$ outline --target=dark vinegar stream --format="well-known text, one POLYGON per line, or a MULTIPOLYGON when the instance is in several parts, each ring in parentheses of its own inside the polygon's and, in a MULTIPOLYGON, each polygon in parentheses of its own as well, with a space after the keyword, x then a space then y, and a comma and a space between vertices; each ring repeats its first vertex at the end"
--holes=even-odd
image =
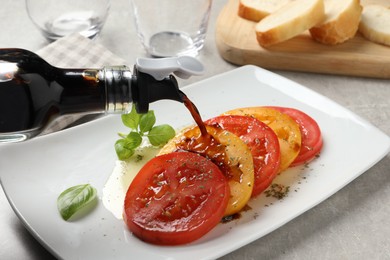
POLYGON ((199 129, 195 128, 189 130, 184 133, 184 138, 179 141, 175 146, 179 149, 197 153, 209 159, 217 165, 228 179, 237 179, 237 182, 242 173, 240 169, 231 165, 228 157, 226 153, 226 144, 221 144, 218 137, 224 130, 218 125, 208 125, 206 126, 202 119, 198 110, 191 100, 182 92, 182 98, 186 107, 190 112, 196 123, 199 129))
POLYGON ((190 112, 192 116, 199 128, 201 132, 202 136, 207 137, 205 136, 209 136, 205 125, 196 106, 194 104, 183 92, 181 92, 183 96, 182 96, 184 104, 190 112))
MULTIPOLYGON (((184 104, 190 112, 192 116, 199 128, 200 132, 195 128, 189 130, 184 134, 185 138, 180 141, 175 145, 178 150, 183 150, 197 153, 209 159, 219 167, 222 172, 229 181, 232 180, 239 182, 242 175, 242 172, 239 166, 235 166, 231 165, 226 152, 226 144, 221 144, 217 137, 223 130, 219 125, 211 125, 206 127, 205 123, 203 121, 197 108, 194 104, 185 94, 181 92, 182 98, 184 104)), ((241 213, 237 213, 232 215, 224 217, 220 222, 225 223, 241 218, 241 213)), ((251 209, 248 205, 244 210, 251 209)))

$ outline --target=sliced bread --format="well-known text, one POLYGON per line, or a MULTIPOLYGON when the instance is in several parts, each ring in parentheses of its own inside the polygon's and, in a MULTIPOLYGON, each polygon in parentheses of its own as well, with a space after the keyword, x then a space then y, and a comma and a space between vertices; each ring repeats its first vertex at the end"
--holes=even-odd
POLYGON ((383 6, 377 5, 368 5, 363 8, 362 16, 359 27, 359 32, 366 38, 371 41, 382 44, 390 46, 390 9, 383 6))
POLYGON ((313 38, 317 41, 325 44, 332 45, 338 44, 346 41, 349 39, 354 37, 358 29, 361 15, 362 11, 362 7, 359 0, 324 0, 325 8, 325 19, 323 23, 314 27, 310 29, 310 33, 313 38))
POLYGON ((238 14, 241 17, 245 19, 257 22, 259 21, 269 14, 274 12, 279 9, 284 5, 288 3, 294 1, 292 0, 240 0, 238 14))
POLYGON ((273 13, 267 16, 259 22, 257 23, 255 28, 257 40, 261 46, 266 47, 285 41, 298 35, 320 23, 324 20, 325 17, 323 0, 297 0, 285 5, 273 13))

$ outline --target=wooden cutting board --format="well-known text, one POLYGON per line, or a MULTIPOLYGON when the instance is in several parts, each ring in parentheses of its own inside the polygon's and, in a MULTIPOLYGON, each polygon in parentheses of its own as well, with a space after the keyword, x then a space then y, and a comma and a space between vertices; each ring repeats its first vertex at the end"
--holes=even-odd
MULTIPOLYGON (((217 47, 222 57, 229 62, 239 65, 253 64, 268 69, 275 69, 345 75, 381 78, 390 78, 390 46, 381 45, 368 41, 358 33, 354 38, 342 44, 334 46, 330 46, 315 42, 307 32, 285 42, 272 46, 266 49, 261 47, 257 42, 254 28, 257 23, 240 18, 237 14, 238 10, 239 0, 229 0, 221 12, 218 18, 216 28, 216 39, 217 47)), ((367 1, 361 1, 363 6, 372 3, 379 3, 385 5, 390 6, 390 0, 374 1, 365 0, 367 1)))

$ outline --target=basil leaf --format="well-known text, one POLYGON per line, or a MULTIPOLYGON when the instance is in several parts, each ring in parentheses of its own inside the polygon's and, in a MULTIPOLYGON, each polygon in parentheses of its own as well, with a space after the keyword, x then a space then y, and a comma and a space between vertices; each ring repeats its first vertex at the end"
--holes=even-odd
POLYGON ((156 121, 156 118, 153 110, 151 110, 147 112, 149 113, 143 114, 142 114, 140 118, 139 125, 140 133, 143 134, 151 130, 154 125, 156 121))
POLYGON ((175 136, 175 131, 170 125, 164 124, 165 125, 161 125, 153 127, 150 131, 147 136, 149 140, 150 143, 155 146, 160 146, 166 144, 169 140, 175 136))
POLYGON ((117 156, 119 160, 125 160, 129 158, 135 153, 135 149, 130 147, 132 146, 127 144, 130 142, 125 139, 120 139, 116 141, 115 145, 115 149, 117 156))
POLYGON ((135 152, 135 150, 134 149, 130 149, 126 148, 126 144, 125 146, 126 140, 124 139, 119 139, 121 140, 117 140, 115 144, 115 149, 117 156, 119 160, 126 160, 130 158, 135 152))
POLYGON ((134 149, 141 145, 142 141, 142 136, 138 133, 136 132, 132 132, 128 134, 124 140, 125 140, 125 147, 128 149, 134 149))
POLYGON ((144 136, 148 137, 150 143, 155 146, 160 146, 168 142, 175 134, 174 129, 168 125, 163 125, 155 127, 154 126, 156 122, 156 118, 153 110, 148 111, 148 113, 144 114, 138 114, 135 108, 134 103, 130 112, 130 113, 122 115, 122 121, 124 125, 132 129, 131 133, 127 135, 123 133, 117 133, 122 139, 117 140, 115 144, 115 149, 117 156, 119 160, 126 160, 133 156, 137 147, 141 145, 144 136))
POLYGON ((120 139, 116 141, 115 145, 115 149, 118 157, 121 160, 125 160, 131 157, 134 153, 136 148, 141 145, 142 141, 142 138, 140 134, 136 132, 130 132, 124 139, 120 139))
POLYGON ((96 200, 97 196, 96 189, 89 184, 85 184, 81 185, 77 185, 67 189, 60 194, 57 200, 57 206, 60 213, 63 219, 67 220, 72 217, 75 213, 92 202, 96 200))
POLYGON ((121 116, 123 124, 128 127, 134 130, 137 130, 139 123, 140 119, 140 115, 136 112, 135 106, 133 103, 132 110, 127 114, 122 114, 121 116))

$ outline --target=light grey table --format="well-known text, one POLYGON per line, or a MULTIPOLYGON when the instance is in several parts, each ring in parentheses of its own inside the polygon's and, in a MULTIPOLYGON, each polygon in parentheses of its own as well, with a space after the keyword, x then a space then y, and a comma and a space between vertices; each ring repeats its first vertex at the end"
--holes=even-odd
MULTIPOLYGON (((387 155, 384 159, 340 191, 319 205, 273 232, 250 244, 223 257, 222 259, 382 259, 390 259, 390 155, 387 155)), ((390 81, 386 80, 279 71, 275 72, 304 85, 334 100, 369 121, 390 136, 390 81)), ((10 207, 3 191, 0 191, 0 259, 54 259, 24 227, 10 207)), ((111 13, 98 41, 117 55, 133 63, 136 57, 145 56, 145 52, 140 45, 135 33, 129 2, 125 0, 113 0, 111 13)), ((29 20, 22 0, 2 0, 0 11, 0 47, 19 47, 35 51, 48 44, 29 20)), ((219 55, 216 48, 214 38, 216 18, 226 1, 214 0, 212 14, 206 44, 199 57, 206 67, 207 71, 205 75, 181 83, 186 84, 236 68, 235 66, 224 61, 219 55)))

